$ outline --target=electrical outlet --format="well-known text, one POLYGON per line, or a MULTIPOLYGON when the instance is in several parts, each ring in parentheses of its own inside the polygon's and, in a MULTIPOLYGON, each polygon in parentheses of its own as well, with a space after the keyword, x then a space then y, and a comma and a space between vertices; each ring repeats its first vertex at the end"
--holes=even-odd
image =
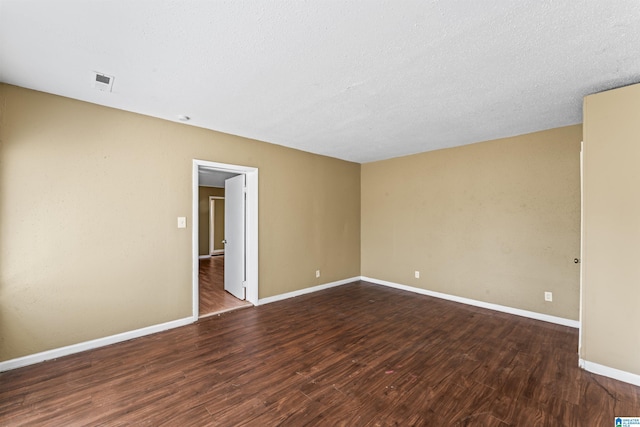
POLYGON ((420 278, 420 273, 419 271, 416 271, 415 270, 414 275, 416 279, 420 278))
POLYGON ((550 302, 552 302, 553 298, 552 296, 552 292, 544 292, 544 297, 545 301, 550 302))
POLYGON ((320 270, 316 270, 315 274, 316 278, 319 278, 320 276, 320 270))
POLYGON ((178 217, 177 220, 177 227, 180 228, 186 228, 186 217, 178 217))

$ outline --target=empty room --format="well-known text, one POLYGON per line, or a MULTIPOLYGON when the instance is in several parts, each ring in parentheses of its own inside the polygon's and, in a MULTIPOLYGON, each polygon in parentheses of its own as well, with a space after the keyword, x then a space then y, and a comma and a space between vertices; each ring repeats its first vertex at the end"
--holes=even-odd
POLYGON ((154 1, 0 0, 0 426, 263 426, 267 425, 372 426, 622 426, 640 424, 640 268, 640 3, 633 1, 296 1, 154 1))

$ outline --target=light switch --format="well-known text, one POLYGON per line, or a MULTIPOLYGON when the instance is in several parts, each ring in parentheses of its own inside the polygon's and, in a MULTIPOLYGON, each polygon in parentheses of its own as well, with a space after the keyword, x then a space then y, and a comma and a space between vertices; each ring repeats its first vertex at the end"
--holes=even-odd
POLYGON ((177 224, 178 228, 186 228, 186 217, 178 217, 177 220, 177 224))

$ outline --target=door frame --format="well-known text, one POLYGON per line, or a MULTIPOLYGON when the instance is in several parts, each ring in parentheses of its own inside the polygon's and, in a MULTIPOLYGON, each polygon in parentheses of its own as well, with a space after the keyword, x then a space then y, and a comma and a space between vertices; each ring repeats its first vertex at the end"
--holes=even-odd
POLYGON ((193 320, 197 321, 199 317, 199 252, 198 244, 199 230, 198 222, 199 218, 199 181, 198 170, 201 165, 208 169, 237 174, 244 174, 246 178, 246 219, 246 243, 245 247, 246 269, 246 300, 258 306, 259 285, 258 280, 258 168, 252 167, 220 163, 205 160, 193 159, 192 164, 192 285, 192 312, 193 320))
POLYGON ((580 238, 579 279, 579 314, 578 345, 579 365, 582 365, 583 355, 583 295, 584 291, 583 287, 584 267, 584 254, 585 250, 584 245, 585 238, 584 237, 584 148, 584 141, 581 141, 580 146, 580 238))
POLYGON ((215 250, 215 200, 225 200, 225 197, 219 196, 209 196, 209 231, 209 255, 215 255, 224 254, 224 249, 215 250))

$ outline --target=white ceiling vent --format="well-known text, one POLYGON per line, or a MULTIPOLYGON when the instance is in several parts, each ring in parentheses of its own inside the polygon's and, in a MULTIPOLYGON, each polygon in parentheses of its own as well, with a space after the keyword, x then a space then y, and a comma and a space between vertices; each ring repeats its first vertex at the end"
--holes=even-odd
POLYGON ((111 92, 113 84, 114 77, 98 72, 94 72, 94 86, 97 90, 111 92))

